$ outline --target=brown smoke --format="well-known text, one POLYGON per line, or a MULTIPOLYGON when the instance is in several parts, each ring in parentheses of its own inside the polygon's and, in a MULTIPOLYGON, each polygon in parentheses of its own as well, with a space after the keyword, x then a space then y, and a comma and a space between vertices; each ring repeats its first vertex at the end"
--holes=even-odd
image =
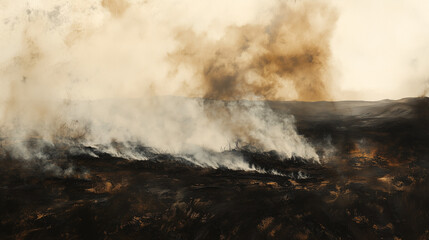
POLYGON ((314 2, 306 2, 300 5, 294 6, 281 5, 268 25, 258 24, 249 24, 241 26, 230 26, 222 38, 213 41, 203 34, 197 34, 190 30, 181 30, 177 35, 177 39, 180 44, 179 49, 169 55, 172 62, 177 68, 181 65, 190 65, 195 72, 196 78, 185 84, 185 90, 192 96, 202 97, 212 99, 233 100, 256 97, 271 100, 282 100, 287 99, 291 91, 296 91, 296 99, 310 101, 331 99, 330 94, 330 40, 337 17, 336 11, 322 3, 314 2))
POLYGON ((101 4, 104 8, 108 9, 112 16, 117 17, 121 17, 125 11, 126 11, 129 6, 129 3, 125 0, 102 0, 101 4))

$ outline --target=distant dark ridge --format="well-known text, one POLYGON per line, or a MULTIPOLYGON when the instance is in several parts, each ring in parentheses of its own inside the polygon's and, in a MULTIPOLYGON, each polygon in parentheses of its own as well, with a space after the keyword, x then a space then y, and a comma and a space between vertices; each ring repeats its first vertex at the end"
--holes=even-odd
POLYGON ((289 101, 282 102, 278 101, 269 101, 268 103, 272 109, 278 112, 283 112, 291 114, 300 119, 313 118, 313 120, 318 120, 337 118, 345 118, 349 117, 356 118, 413 118, 422 113, 429 113, 429 97, 423 97, 421 98, 406 98, 398 100, 365 101, 329 101, 311 102, 289 101))

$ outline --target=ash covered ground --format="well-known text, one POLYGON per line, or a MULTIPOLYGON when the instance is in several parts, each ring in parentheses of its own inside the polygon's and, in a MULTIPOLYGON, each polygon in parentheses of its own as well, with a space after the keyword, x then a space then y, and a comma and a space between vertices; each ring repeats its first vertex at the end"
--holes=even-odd
MULTIPOLYGON (((301 158, 285 159, 274 151, 263 152, 244 146, 233 146, 220 153, 222 157, 241 155, 249 166, 260 171, 244 171, 196 166, 182 157, 164 153, 154 152, 150 148, 130 143, 136 151, 146 155, 148 159, 143 161, 131 160, 115 156, 87 146, 77 154, 70 150, 68 146, 56 145, 44 148, 45 160, 26 161, 14 159, 4 152, 0 161, 0 239, 239 239, 429 239, 429 98, 410 98, 396 101, 387 100, 375 102, 268 102, 269 106, 278 114, 291 114, 295 117, 297 129, 316 149, 321 158, 321 164, 301 158)), ((39 139, 28 139, 27 146, 38 145, 39 139)), ((1 149, 12 143, 5 139, 1 139, 1 149)), ((119 150, 124 143, 116 142, 119 150)))

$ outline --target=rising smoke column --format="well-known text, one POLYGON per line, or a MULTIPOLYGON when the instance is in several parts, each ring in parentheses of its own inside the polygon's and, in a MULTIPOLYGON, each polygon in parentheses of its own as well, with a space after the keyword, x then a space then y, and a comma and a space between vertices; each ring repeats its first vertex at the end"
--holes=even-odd
POLYGON ((267 24, 251 23, 240 26, 232 25, 227 27, 223 36, 218 39, 210 39, 205 32, 198 34, 188 29, 178 31, 176 38, 180 43, 177 50, 169 54, 170 60, 175 67, 174 72, 179 72, 181 67, 190 67, 193 71, 193 77, 183 84, 183 90, 191 96, 212 100, 233 101, 228 107, 213 101, 205 101, 205 114, 212 119, 222 119, 223 130, 232 132, 232 136, 237 136, 235 141, 267 150, 274 149, 285 154, 289 157, 296 155, 308 158, 317 158, 316 154, 311 149, 303 138, 297 135, 293 125, 293 119, 281 119, 272 112, 267 104, 244 101, 239 101, 244 99, 257 100, 284 100, 289 98, 293 95, 295 99, 307 101, 324 100, 330 99, 331 75, 330 56, 331 58, 330 40, 337 18, 336 11, 328 5, 317 2, 305 2, 297 7, 281 3, 274 11, 271 19, 267 24), (247 112, 253 112, 252 117, 248 116, 247 112), (280 136, 275 133, 280 131, 280 136))
POLYGON ((287 157, 296 156, 318 160, 315 151, 296 131, 292 116, 279 117, 262 101, 286 99, 292 97, 303 100, 329 99, 329 64, 330 56, 329 39, 337 16, 332 8, 318 2, 272 4, 263 22, 249 17, 237 24, 228 23, 217 29, 219 37, 213 37, 210 30, 195 30, 199 19, 190 18, 165 2, 134 3, 121 0, 104 0, 100 2, 75 2, 62 6, 53 1, 38 5, 29 2, 9 11, 9 23, 3 26, 13 39, 6 42, 11 46, 1 63, 2 91, 1 123, 2 147, 7 156, 26 159, 50 157, 42 153, 47 145, 53 148, 61 146, 93 146, 125 158, 146 159, 141 154, 130 149, 120 149, 116 143, 137 143, 171 154, 186 156, 199 165, 212 167, 225 166, 234 169, 247 169, 240 158, 225 161, 222 156, 208 159, 209 153, 218 153, 228 146, 252 146, 259 151, 275 150, 287 157), (201 98, 184 100, 166 98, 159 95, 173 95, 201 98), (167 17, 181 15, 189 18, 183 22, 167 17), (38 139, 40 144, 28 144, 28 139, 38 139), (130 96, 139 100, 129 100, 130 96))

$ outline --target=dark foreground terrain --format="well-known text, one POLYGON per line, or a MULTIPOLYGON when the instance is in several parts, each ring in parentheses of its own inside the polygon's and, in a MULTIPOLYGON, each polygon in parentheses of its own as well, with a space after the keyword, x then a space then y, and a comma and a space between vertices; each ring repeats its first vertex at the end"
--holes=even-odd
MULTIPOLYGON (((172 156, 164 154, 153 154, 148 161, 130 161, 100 153, 98 158, 89 154, 50 156, 55 163, 67 170, 68 166, 75 166, 69 174, 60 175, 40 170, 41 166, 46 169, 46 164, 13 160, 4 155, 0 161, 0 239, 429 239, 429 98, 416 98, 396 101, 362 102, 270 102, 271 107, 278 113, 289 113, 294 115, 299 133, 304 135, 317 147, 322 158, 322 164, 308 163, 300 159, 282 160, 275 152, 257 153, 242 149, 229 150, 227 154, 242 154, 250 164, 263 169, 276 169, 281 175, 219 169, 199 168, 172 156)), ((49 151, 62 151, 60 147, 49 151)))

